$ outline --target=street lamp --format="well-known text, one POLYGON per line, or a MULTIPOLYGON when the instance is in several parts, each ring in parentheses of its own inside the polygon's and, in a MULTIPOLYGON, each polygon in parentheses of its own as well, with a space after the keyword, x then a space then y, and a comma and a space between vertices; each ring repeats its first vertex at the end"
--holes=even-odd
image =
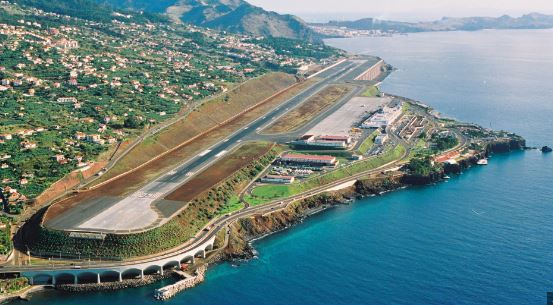
POLYGON ((31 264, 30 250, 29 247, 26 245, 25 245, 27 249, 27 252, 29 267, 31 264))

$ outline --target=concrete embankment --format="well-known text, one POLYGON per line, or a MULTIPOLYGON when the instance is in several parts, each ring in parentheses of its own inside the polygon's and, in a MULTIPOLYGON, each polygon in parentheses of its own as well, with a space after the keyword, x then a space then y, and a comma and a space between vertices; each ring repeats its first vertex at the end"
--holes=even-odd
POLYGON ((147 275, 142 279, 130 279, 119 282, 90 283, 78 284, 69 284, 55 285, 57 290, 72 292, 85 292, 106 291, 110 291, 128 288, 135 288, 144 286, 149 285, 158 281, 174 276, 173 272, 165 272, 164 275, 147 275))
POLYGON ((199 267, 196 271, 194 276, 185 278, 185 279, 179 281, 174 284, 163 287, 154 291, 154 298, 158 300, 162 300, 162 301, 170 299, 178 293, 184 290, 194 287, 199 284, 205 280, 205 273, 207 269, 207 264, 199 267))

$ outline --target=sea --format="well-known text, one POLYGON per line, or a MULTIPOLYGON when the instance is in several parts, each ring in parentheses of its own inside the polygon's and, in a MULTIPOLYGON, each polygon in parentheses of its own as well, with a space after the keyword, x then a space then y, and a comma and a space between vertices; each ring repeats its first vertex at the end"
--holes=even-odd
MULTIPOLYGON (((209 269, 206 282, 177 296, 164 304, 260 305, 313 304, 419 304, 423 305, 466 304, 546 304, 547 292, 553 291, 553 156, 534 150, 492 156, 487 167, 474 167, 444 183, 407 189, 358 201, 348 206, 338 207, 319 214, 288 230, 255 242, 258 258, 233 265, 225 262, 209 269)), ((553 145, 553 30, 491 30, 471 32, 423 33, 404 36, 327 40, 328 44, 354 53, 373 54, 383 58, 397 69, 381 86, 383 91, 425 102, 446 116, 492 128, 513 131, 525 137, 529 146, 553 145)), ((18 302, 14 304, 41 305, 161 304, 152 298, 152 292, 160 283, 142 288, 100 293, 70 294, 55 292, 34 295, 30 302, 18 302)))

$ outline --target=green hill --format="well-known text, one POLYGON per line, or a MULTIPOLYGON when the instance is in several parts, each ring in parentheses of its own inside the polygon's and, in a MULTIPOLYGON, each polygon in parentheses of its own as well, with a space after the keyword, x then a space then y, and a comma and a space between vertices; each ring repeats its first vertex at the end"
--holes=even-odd
MULTIPOLYGON (((103 2, 103 0, 62 0, 58 1, 46 0, 18 0, 17 4, 36 8, 45 11, 90 20, 101 22, 109 22, 114 19, 124 20, 128 18, 116 15, 112 5, 103 2)), ((138 13, 125 10, 123 6, 117 7, 123 10, 117 12, 127 15, 131 15, 133 18, 133 22, 143 22, 147 21, 154 22, 160 22, 167 21, 166 17, 159 14, 153 14, 148 12, 144 13, 138 13)))
POLYGON ((161 0, 157 1, 139 0, 95 0, 103 4, 108 4, 118 8, 142 11, 154 13, 167 13, 173 20, 215 29, 259 36, 268 36, 307 40, 318 40, 318 35, 311 30, 304 21, 294 15, 284 15, 268 11, 250 4, 242 0, 161 0))

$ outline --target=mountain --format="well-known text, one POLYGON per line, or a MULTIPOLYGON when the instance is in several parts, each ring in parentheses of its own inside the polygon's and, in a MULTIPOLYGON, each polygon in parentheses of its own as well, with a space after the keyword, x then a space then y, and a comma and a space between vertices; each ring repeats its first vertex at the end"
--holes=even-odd
POLYGON ((371 18, 367 18, 354 21, 332 21, 322 24, 312 24, 317 26, 338 27, 343 27, 355 30, 379 30, 389 32, 400 32, 404 33, 415 32, 444 31, 454 31, 461 30, 470 31, 488 29, 542 29, 553 28, 553 16, 536 13, 531 13, 517 18, 506 15, 497 18, 491 17, 475 17, 455 18, 445 17, 439 20, 430 22, 418 22, 416 23, 381 20, 371 18))
POLYGON ((117 8, 129 9, 154 13, 167 13, 173 20, 209 28, 258 36, 268 36, 307 40, 318 40, 318 35, 312 31, 304 21, 294 15, 284 15, 268 11, 242 0, 160 0, 156 1, 146 0, 95 0, 101 3, 111 5, 117 8))
POLYGON ((130 16, 132 16, 134 22, 143 22, 147 21, 152 22, 163 22, 168 21, 166 17, 159 14, 144 13, 140 13, 124 10, 119 10, 118 13, 124 13, 125 16, 121 14, 117 15, 112 6, 101 3, 97 0, 60 0, 56 1, 48 0, 17 0, 16 3, 25 6, 40 9, 44 11, 100 22, 109 22, 114 19, 126 20, 130 16))

